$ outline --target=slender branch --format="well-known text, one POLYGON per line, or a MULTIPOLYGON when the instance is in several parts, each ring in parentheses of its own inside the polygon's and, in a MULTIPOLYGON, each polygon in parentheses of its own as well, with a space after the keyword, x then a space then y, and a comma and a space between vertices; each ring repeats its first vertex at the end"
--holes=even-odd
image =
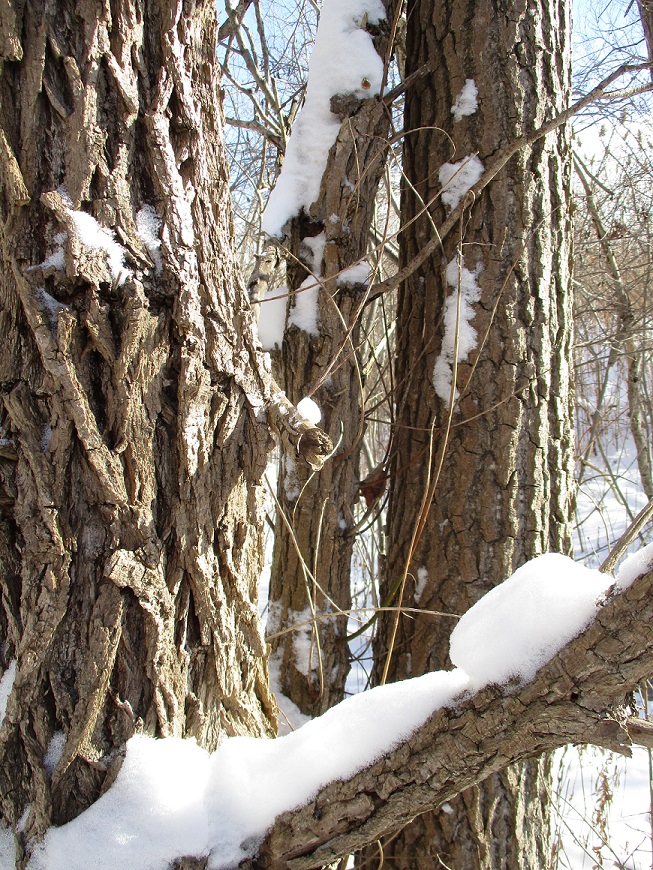
POLYGON ((600 571, 606 573, 611 573, 619 560, 637 537, 642 529, 653 517, 653 500, 650 500, 646 506, 642 509, 616 543, 605 560, 600 567, 600 571))
POLYGON ((578 100, 565 110, 530 133, 520 136, 498 154, 488 165, 483 175, 462 200, 451 212, 434 237, 424 245, 417 256, 394 276, 371 287, 368 299, 372 299, 383 293, 393 290, 420 268, 436 251, 455 226, 463 213, 515 154, 522 149, 531 145, 539 139, 560 127, 589 105, 607 97, 609 86, 617 79, 626 74, 638 72, 649 68, 650 63, 633 65, 622 65, 586 95, 578 100))

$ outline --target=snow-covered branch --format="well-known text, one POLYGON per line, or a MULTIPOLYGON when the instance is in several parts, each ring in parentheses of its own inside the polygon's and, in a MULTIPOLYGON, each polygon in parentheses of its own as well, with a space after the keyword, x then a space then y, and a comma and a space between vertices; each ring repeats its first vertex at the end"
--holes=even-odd
POLYGON ((461 619, 452 636, 451 657, 457 667, 356 695, 286 737, 275 740, 232 738, 211 755, 189 740, 134 738, 128 745, 126 759, 114 785, 99 801, 72 823, 51 831, 29 865, 34 870, 71 870, 88 866, 89 847, 98 870, 127 866, 134 870, 168 867, 170 861, 184 857, 183 868, 317 868, 371 842, 513 762, 571 743, 594 743, 628 755, 633 739, 650 742, 650 732, 626 717, 624 698, 653 670, 653 547, 648 547, 629 559, 615 580, 556 555, 537 558, 487 595, 461 619))
POLYGON ((560 650, 526 685, 506 688, 492 685, 437 712, 406 741, 352 778, 328 784, 306 805, 278 817, 252 867, 290 867, 304 870, 319 867, 405 824, 417 814, 437 806, 509 764, 570 743, 592 743, 629 755, 631 742, 650 742, 650 735, 644 724, 627 719, 622 705, 627 694, 653 670, 653 572, 649 571, 623 592, 610 591, 590 627, 560 650))

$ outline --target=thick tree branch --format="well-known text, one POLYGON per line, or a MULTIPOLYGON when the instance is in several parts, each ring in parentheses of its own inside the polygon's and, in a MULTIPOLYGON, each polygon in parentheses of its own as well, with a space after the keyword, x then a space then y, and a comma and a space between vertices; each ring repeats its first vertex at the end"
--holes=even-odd
POLYGON ((454 708, 437 711, 408 741, 347 781, 330 783, 307 805, 279 816, 251 868, 318 868, 399 827, 421 812, 439 805, 508 764, 569 743, 593 743, 629 755, 631 742, 651 742, 650 727, 626 717, 622 704, 627 694, 653 670, 653 572, 648 572, 623 593, 609 595, 593 624, 542 668, 531 683, 508 691, 492 686, 471 697, 462 697, 454 708))

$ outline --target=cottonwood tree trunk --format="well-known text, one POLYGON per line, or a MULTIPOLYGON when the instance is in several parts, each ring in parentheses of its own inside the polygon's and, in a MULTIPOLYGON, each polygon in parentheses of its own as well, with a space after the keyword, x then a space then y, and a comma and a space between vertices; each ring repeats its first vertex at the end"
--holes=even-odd
MULTIPOLYGON (((292 323, 287 327, 277 359, 279 379, 293 404, 310 395, 322 409, 322 425, 336 447, 333 459, 318 474, 298 465, 293 454, 282 450, 278 474, 277 509, 270 591, 268 629, 279 687, 305 714, 318 715, 342 699, 350 665, 347 638, 347 612, 351 606, 351 562, 354 539, 352 532, 354 503, 359 496, 359 462, 364 427, 363 408, 363 383, 357 359, 360 341, 360 319, 367 294, 367 285, 338 277, 342 271, 365 260, 376 192, 388 155, 389 108, 376 98, 361 100, 342 94, 331 99, 331 111, 343 121, 337 140, 330 152, 319 195, 307 213, 291 221, 286 237, 290 323, 295 306, 303 305, 302 294, 316 292, 299 288, 311 274, 319 276, 318 326, 313 334, 292 323)), ((392 10, 387 2, 388 21, 375 30, 375 46, 382 59, 386 55, 392 10)))
MULTIPOLYGON (((394 433, 384 595, 396 588, 394 602, 451 615, 409 614, 380 618, 375 644, 376 681, 401 679, 450 665, 447 642, 456 617, 525 561, 544 551, 570 551, 569 523, 573 498, 572 462, 569 179, 568 140, 562 130, 519 152, 464 213, 460 223, 444 240, 440 251, 405 282, 400 291, 396 342, 397 423, 394 433), (449 427, 449 405, 456 320, 460 319, 457 394, 449 427)), ((450 209, 441 196, 440 167, 477 156, 482 163, 521 134, 532 131, 566 105, 569 93, 569 11, 565 3, 524 4, 477 0, 471 6, 415 0, 408 8, 407 75, 427 62, 434 71, 407 91, 405 124, 402 259, 407 265, 431 237, 450 209), (451 111, 465 85, 468 98, 477 89, 477 100, 458 101, 458 113, 451 111)), ((434 813, 425 814, 382 846, 386 867, 409 868, 445 865, 453 870, 547 867, 549 857, 546 758, 506 769, 434 813)), ((455 183, 466 168, 452 168, 455 183)))
POLYGON ((267 687, 266 649, 257 614, 256 585, 262 561, 259 484, 271 439, 263 406, 270 398, 269 378, 258 359, 248 302, 235 274, 216 58, 217 11, 213 2, 170 3, 165 0, 57 1, 8 5, 1 23, 0 135, 2 268, 0 273, 1 381, 0 667, 16 671, 0 734, 1 817, 14 829, 25 810, 17 840, 19 866, 29 842, 88 807, 111 782, 125 741, 135 732, 193 737, 210 749, 227 735, 273 733, 273 703, 267 687))

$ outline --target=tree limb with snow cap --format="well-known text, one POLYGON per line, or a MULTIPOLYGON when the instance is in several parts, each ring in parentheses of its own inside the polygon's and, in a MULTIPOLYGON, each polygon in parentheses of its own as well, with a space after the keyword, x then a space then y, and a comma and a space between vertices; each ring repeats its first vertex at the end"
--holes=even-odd
POLYGON ((653 549, 649 546, 626 561, 616 579, 583 567, 563 556, 546 555, 526 564, 467 613, 452 634, 451 656, 457 668, 386 686, 352 697, 283 739, 232 738, 211 755, 188 741, 137 738, 128 745, 126 761, 113 788, 92 808, 69 825, 51 832, 29 866, 38 870, 86 866, 85 844, 103 840, 105 854, 97 868, 116 866, 119 855, 133 869, 161 867, 185 854, 184 868, 317 868, 366 845, 511 763, 571 743, 592 743, 628 755, 633 742, 650 742, 650 735, 624 706, 626 697, 653 668, 653 549), (180 805, 161 808, 147 791, 147 782, 160 775, 159 792, 176 776, 180 805), (179 852, 161 853, 161 864, 152 863, 152 835, 174 850, 175 825, 180 827, 179 852), (185 744, 182 776, 178 754, 185 744), (148 825, 140 818, 147 811, 148 825))

